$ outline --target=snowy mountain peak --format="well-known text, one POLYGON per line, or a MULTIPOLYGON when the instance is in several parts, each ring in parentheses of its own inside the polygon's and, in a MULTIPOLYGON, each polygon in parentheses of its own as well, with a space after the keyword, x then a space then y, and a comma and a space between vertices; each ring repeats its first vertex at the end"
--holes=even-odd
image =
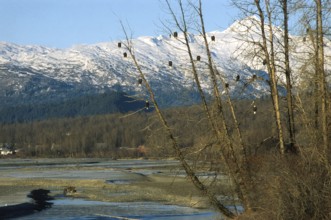
POLYGON ((236 21, 228 28, 223 32, 228 33, 242 33, 253 32, 258 33, 260 29, 260 23, 261 23, 258 17, 254 15, 245 18, 241 20, 236 21))
MULTIPOLYGON (((118 42, 107 42, 90 45, 76 45, 67 49, 56 49, 37 46, 23 46, 4 42, 0 42, 0 73, 1 81, 0 97, 10 97, 14 95, 25 95, 36 96, 49 93, 54 96, 60 90, 71 92, 103 91, 107 89, 124 91, 131 94, 139 94, 145 98, 148 98, 143 88, 137 86, 138 73, 124 46, 118 48, 118 42)), ((258 32, 258 18, 253 16, 236 22, 224 31, 214 31, 207 34, 209 41, 211 53, 215 63, 222 75, 229 84, 232 95, 238 97, 258 97, 268 92, 267 75, 259 57, 255 58, 251 56, 241 56, 248 51, 254 51, 253 46, 240 40, 244 33, 248 31, 258 32), (255 74, 260 80, 253 81, 248 85, 244 83, 250 82, 255 74), (240 83, 233 80, 240 74, 240 83)), ((196 93, 193 76, 190 70, 190 63, 186 47, 182 42, 184 33, 177 33, 177 37, 161 35, 156 37, 143 36, 132 40, 136 57, 143 71, 160 99, 176 94, 177 98, 165 101, 177 104, 184 100, 178 100, 178 95, 185 91, 189 94, 196 93)), ((203 39, 200 35, 189 34, 189 41, 194 59, 200 75, 201 84, 207 93, 212 91, 206 63, 207 59, 204 46, 203 39)), ((293 61, 295 68, 295 57, 291 57, 293 61)), ((330 54, 330 49, 325 51, 330 54)), ((257 40, 260 35, 256 34, 257 40)))

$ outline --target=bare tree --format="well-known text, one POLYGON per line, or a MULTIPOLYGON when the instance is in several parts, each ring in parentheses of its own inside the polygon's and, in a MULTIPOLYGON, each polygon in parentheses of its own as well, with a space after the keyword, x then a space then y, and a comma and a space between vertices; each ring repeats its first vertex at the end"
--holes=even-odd
POLYGON ((279 100, 279 96, 277 87, 276 68, 275 58, 274 43, 273 34, 272 17, 272 13, 270 7, 270 2, 267 0, 265 0, 265 13, 261 6, 260 0, 255 0, 254 2, 256 6, 260 20, 260 25, 262 41, 262 48, 264 53, 265 59, 265 63, 267 67, 268 73, 270 77, 270 81, 271 93, 273 104, 276 123, 277 127, 279 142, 280 153, 283 154, 285 153, 285 149, 281 116, 279 100), (266 21, 265 16, 268 20, 268 24, 269 34, 266 33, 265 25, 266 21), (269 44, 271 46, 268 46, 268 42, 269 44), (266 17, 265 15, 266 12, 266 17))
MULTIPOLYGON (((277 201, 281 210, 286 208, 287 199, 292 200, 293 195, 283 187, 282 180, 287 181, 288 187, 301 192, 301 186, 293 185, 288 175, 282 175, 282 172, 294 174, 306 169, 304 160, 298 160, 299 169, 293 169, 286 164, 290 161, 286 156, 277 158, 267 157, 262 161, 267 167, 259 167, 254 169, 262 172, 252 174, 250 167, 251 163, 246 151, 239 124, 229 92, 227 83, 222 76, 222 71, 217 66, 213 58, 205 28, 202 6, 202 0, 191 1, 185 6, 184 1, 179 0, 175 3, 165 0, 167 6, 176 29, 180 31, 180 38, 177 33, 172 35, 184 45, 188 59, 189 69, 201 99, 201 106, 211 129, 206 136, 211 137, 212 141, 203 146, 196 152, 200 152, 212 145, 218 148, 219 157, 217 163, 224 165, 223 170, 230 178, 239 200, 244 207, 245 213, 253 213, 259 204, 261 208, 273 206, 271 202, 266 205, 260 203, 267 201, 261 196, 255 196, 262 192, 268 195, 282 195, 279 199, 269 201, 277 201), (190 25, 194 24, 203 40, 203 46, 207 61, 206 60, 207 71, 201 72, 194 57, 191 45, 190 25), (207 72, 212 95, 212 101, 207 100, 206 91, 202 88, 201 76, 207 72), (226 102, 227 101, 236 132, 235 136, 239 139, 239 144, 234 141, 233 137, 235 132, 231 133, 228 121, 225 116, 226 102), (261 175, 267 175, 271 182, 263 181, 261 175), (222 98, 220 87, 227 96, 226 101, 222 98), (193 22, 188 21, 193 17, 199 19, 193 22), (174 9, 173 4, 176 4, 178 10, 174 9), (194 13, 187 15, 192 9, 194 13), (268 171, 273 172, 269 177, 268 171), (270 186, 272 190, 265 189, 270 186), (272 162, 266 161, 272 158, 272 162), (253 198, 259 200, 253 202, 253 198), (189 11, 186 7, 190 7, 189 11)), ((285 73, 287 94, 287 114, 289 130, 289 141, 293 148, 296 142, 296 134, 294 116, 294 105, 293 101, 290 57, 291 53, 290 48, 288 0, 257 0, 247 1, 249 6, 258 18, 256 33, 260 36, 259 40, 254 39, 250 42, 259 49, 254 50, 255 55, 263 61, 268 73, 272 104, 279 144, 280 153, 285 155, 284 133, 280 100, 278 88, 279 81, 278 76, 283 68, 285 73), (281 10, 281 19, 284 31, 281 39, 277 39, 275 35, 280 31, 273 25, 280 15, 276 8, 281 10), (285 55, 280 57, 279 52, 285 55), (280 50, 279 44, 283 44, 280 50)), ((209 182, 203 182, 196 174, 196 165, 199 161, 192 166, 187 160, 187 156, 181 148, 170 124, 159 107, 153 91, 134 53, 134 47, 123 26, 126 37, 125 46, 134 64, 154 106, 159 119, 164 129, 165 136, 169 139, 176 154, 187 175, 196 187, 209 199, 210 203, 228 218, 236 218, 237 214, 229 210, 218 198, 216 193, 209 182)), ((322 90, 326 93, 321 98, 320 106, 321 112, 325 111, 325 115, 321 118, 321 123, 327 122, 327 93, 325 76, 318 81, 326 86, 322 90)), ((323 51, 317 48, 323 46, 323 41, 316 40, 316 49, 318 68, 323 62, 323 51)), ((326 142, 328 127, 322 127, 324 147, 326 142)), ((320 33, 312 38, 317 39, 324 33, 320 33)), ((317 20, 316 26, 322 26, 321 21, 317 20)), ((303 110, 306 122, 308 120, 307 113, 303 110)), ((297 202, 305 208, 307 206, 301 201, 297 202)), ((326 165, 322 168, 327 170, 326 165)))
MULTIPOLYGON (((200 190, 203 194, 207 196, 211 204, 221 212, 221 213, 230 218, 234 218, 235 214, 232 212, 223 204, 218 200, 216 195, 211 191, 208 188, 197 176, 194 171, 191 167, 187 162, 184 155, 181 150, 171 128, 158 105, 158 102, 156 101, 154 93, 141 68, 135 56, 133 45, 123 25, 122 24, 123 31, 126 37, 126 42, 125 46, 129 53, 134 63, 134 66, 137 68, 139 75, 144 83, 145 87, 147 88, 150 98, 154 106, 159 119, 163 126, 165 130, 166 134, 171 141, 173 149, 175 150, 176 155, 178 158, 187 175, 198 190, 200 190)), ((201 86, 200 87, 201 90, 201 86)))
POLYGON ((313 2, 305 1, 296 1, 300 7, 296 10, 301 10, 303 27, 305 27, 305 34, 304 41, 311 44, 311 51, 308 55, 310 59, 303 64, 303 69, 310 69, 315 72, 311 78, 314 83, 312 85, 314 89, 313 93, 314 97, 314 121, 317 139, 321 140, 319 144, 323 147, 322 151, 327 161, 329 142, 328 113, 330 110, 328 106, 328 96, 327 75, 325 69, 325 59, 324 48, 325 46, 324 41, 326 28, 323 22, 327 20, 327 14, 329 13, 330 1, 314 0, 313 2))
POLYGON ((241 199, 243 203, 246 210, 248 211, 251 209, 250 198, 248 198, 248 190, 251 186, 250 185, 251 183, 249 166, 248 162, 246 149, 244 145, 241 132, 237 118, 232 101, 230 97, 229 91, 225 81, 222 77, 216 65, 212 58, 209 43, 206 32, 202 8, 202 2, 203 1, 199 0, 198 6, 191 4, 196 11, 200 19, 200 24, 201 34, 203 38, 205 51, 208 58, 208 67, 210 75, 212 80, 213 88, 215 99, 217 103, 219 114, 223 123, 223 130, 228 138, 229 146, 233 155, 234 163, 237 167, 239 175, 238 178, 238 184, 243 189, 239 189, 244 192, 241 199), (218 76, 222 84, 227 96, 227 103, 229 106, 234 125, 237 132, 237 136, 239 140, 239 144, 242 151, 240 155, 236 155, 234 149, 234 144, 231 140, 228 127, 224 116, 222 100, 218 87, 217 76, 218 76))
MULTIPOLYGON (((217 113, 216 118, 211 116, 210 110, 207 104, 205 96, 200 84, 199 76, 193 57, 190 45, 187 21, 186 22, 185 9, 181 0, 178 3, 180 10, 179 16, 177 17, 168 0, 166 1, 170 12, 177 27, 184 35, 184 43, 187 49, 187 52, 190 60, 192 72, 202 100, 205 112, 220 145, 222 145, 221 149, 222 161, 225 161, 229 173, 235 185, 237 194, 243 205, 247 211, 251 209, 248 188, 249 180, 248 182, 246 177, 250 175, 246 175, 248 165, 247 163, 245 150, 242 143, 243 154, 239 156, 244 159, 243 167, 240 164, 239 157, 236 153, 233 142, 230 137, 229 130, 225 118, 223 110, 223 104, 218 87, 217 76, 216 78, 217 68, 213 63, 211 54, 204 25, 201 0, 196 6, 190 1, 190 6, 194 8, 200 19, 200 32, 204 40, 204 46, 208 60, 207 64, 212 85, 214 98, 217 108, 217 113), (226 155, 230 155, 229 159, 226 155)), ((232 115, 236 120, 235 115, 232 115)), ((240 130, 238 130, 238 131, 240 135, 240 130)))
POLYGON ((326 155, 329 146, 328 135, 328 130, 327 107, 327 100, 326 77, 325 72, 324 49, 324 36, 323 25, 322 4, 322 0, 315 0, 316 8, 316 35, 317 57, 317 68, 319 83, 321 103, 321 122, 322 130, 323 144, 325 155, 326 155))
POLYGON ((291 149, 294 149, 296 141, 295 136, 295 129, 294 114, 293 110, 294 104, 293 105, 292 84, 290 62, 289 56, 290 56, 289 35, 289 17, 288 4, 288 0, 279 0, 283 13, 283 17, 284 39, 284 51, 285 73, 286 79, 287 101, 287 113, 288 117, 289 133, 290 144, 291 149))

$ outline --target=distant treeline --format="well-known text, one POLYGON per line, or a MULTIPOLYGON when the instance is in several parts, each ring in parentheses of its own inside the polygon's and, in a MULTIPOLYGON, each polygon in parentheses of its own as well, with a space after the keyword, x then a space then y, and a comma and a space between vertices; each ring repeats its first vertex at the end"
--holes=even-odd
MULTIPOLYGON (((24 123, 0 124, 0 143, 4 144, 7 143, 13 145, 16 149, 20 149, 19 155, 26 156, 51 157, 84 157, 89 156, 104 157, 151 156, 162 157, 173 156, 172 148, 167 137, 154 112, 143 111, 131 111, 126 113, 122 113, 87 116, 80 116, 73 118, 56 118, 40 121, 33 121, 24 123)), ((196 106, 171 108, 163 110, 168 121, 175 134, 179 144, 183 150, 204 148, 206 144, 213 145, 215 141, 210 136, 210 126, 201 106, 195 105, 196 106)), ((253 109, 252 100, 243 100, 236 103, 236 110, 239 117, 240 126, 244 129, 243 137, 252 154, 258 147, 262 140, 271 136, 273 132, 273 117, 270 107, 270 100, 255 100, 258 107, 255 115, 253 109)), ((102 100, 94 100, 91 96, 91 100, 86 100, 86 106, 101 105, 106 107, 107 103, 101 104, 102 100)), ((144 107, 144 103, 137 103, 137 108, 144 107)), ((230 132, 235 132, 235 128, 230 126, 230 132)), ((112 100, 107 96, 103 98, 112 100)), ((232 120, 229 115, 228 120, 232 120)))

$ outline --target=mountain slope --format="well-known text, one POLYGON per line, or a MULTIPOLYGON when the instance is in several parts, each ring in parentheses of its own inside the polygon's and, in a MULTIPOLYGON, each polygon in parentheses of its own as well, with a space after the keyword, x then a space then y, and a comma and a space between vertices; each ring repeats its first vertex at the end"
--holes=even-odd
POLYGON ((107 92, 102 94, 89 94, 79 97, 73 97, 62 100, 50 100, 39 103, 26 103, 13 106, 9 106, 5 108, 0 108, 0 122, 10 123, 17 122, 24 122, 54 118, 85 116, 114 113, 125 113, 129 111, 149 111, 150 109, 145 109, 145 101, 141 100, 135 100, 124 93, 112 92, 107 92))
MULTIPOLYGON (((118 47, 118 42, 101 43, 92 45, 77 45, 67 49, 57 49, 38 46, 23 46, 4 42, 0 42, 0 101, 7 106, 14 106, 18 104, 40 104, 52 100, 56 101, 79 97, 88 94, 101 94, 109 90, 136 94, 138 99, 146 100, 148 96, 144 88, 137 85, 138 75, 131 59, 122 55, 126 52, 124 47, 118 47)), ((216 31, 208 33, 208 38, 214 35, 215 41, 210 40, 210 47, 215 64, 219 69, 229 85, 231 96, 239 98, 256 98, 268 93, 267 75, 257 48, 247 41, 258 41, 260 37, 258 33, 258 20, 254 17, 250 17, 236 22, 226 30, 222 32, 216 31), (235 80, 238 74, 240 78, 240 82, 235 80), (249 54, 253 51, 257 51, 254 56, 249 54), (259 79, 254 81, 254 74, 259 79)), ((199 99, 195 88, 185 45, 181 43, 183 36, 180 32, 177 39, 171 36, 143 37, 132 40, 135 51, 135 55, 146 76, 156 93, 158 101, 164 106, 188 104, 199 99), (169 67, 169 60, 173 65, 169 67)), ((207 72, 206 58, 202 36, 190 34, 190 41, 194 58, 200 56, 200 61, 196 60, 202 86, 207 93, 211 92, 212 87, 207 72)), ((309 46, 302 41, 302 37, 291 36, 293 48, 299 52, 308 50, 309 46)), ((290 56, 294 75, 298 75, 301 57, 300 53, 290 56)), ((330 42, 326 41, 326 54, 331 54, 330 42)), ((281 29, 274 28, 279 31, 274 36, 281 38, 281 29)), ((283 77, 280 73, 279 77, 281 81, 283 77)), ((280 47, 275 48, 280 51, 280 47)))

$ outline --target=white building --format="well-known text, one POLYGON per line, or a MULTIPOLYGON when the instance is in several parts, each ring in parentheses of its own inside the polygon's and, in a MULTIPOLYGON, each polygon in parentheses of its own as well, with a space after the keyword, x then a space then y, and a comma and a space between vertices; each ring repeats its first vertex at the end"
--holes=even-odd
POLYGON ((15 153, 17 151, 8 148, 6 147, 0 147, 0 155, 11 155, 15 153))

